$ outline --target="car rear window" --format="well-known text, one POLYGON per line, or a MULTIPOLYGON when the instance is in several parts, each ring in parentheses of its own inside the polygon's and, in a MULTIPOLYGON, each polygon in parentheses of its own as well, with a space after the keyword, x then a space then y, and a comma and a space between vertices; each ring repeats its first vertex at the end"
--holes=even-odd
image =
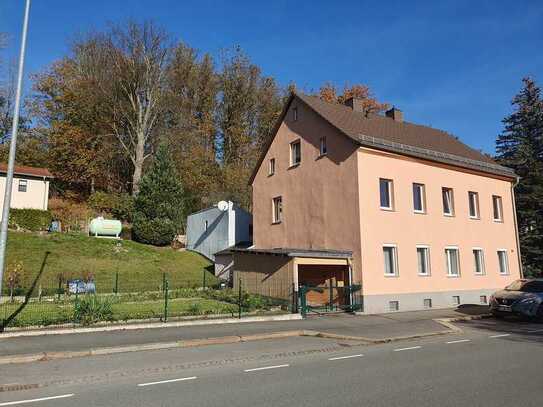
POLYGON ((536 293, 541 292, 543 293, 543 281, 529 281, 522 285, 521 291, 526 292, 536 293))

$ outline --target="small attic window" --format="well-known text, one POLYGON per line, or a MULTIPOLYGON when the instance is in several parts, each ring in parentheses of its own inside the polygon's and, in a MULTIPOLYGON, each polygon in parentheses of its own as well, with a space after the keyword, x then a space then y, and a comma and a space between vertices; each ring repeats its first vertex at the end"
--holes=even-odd
POLYGON ((299 108, 295 107, 292 109, 292 113, 293 121, 297 121, 298 119, 298 109, 299 108))

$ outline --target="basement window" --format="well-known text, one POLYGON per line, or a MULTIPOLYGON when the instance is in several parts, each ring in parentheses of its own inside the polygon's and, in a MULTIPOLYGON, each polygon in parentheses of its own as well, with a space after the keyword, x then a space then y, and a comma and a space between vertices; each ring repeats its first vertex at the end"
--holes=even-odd
POLYGON ((454 306, 459 306, 461 304, 460 297, 461 296, 452 296, 452 301, 454 306))
POLYGON ((18 191, 21 192, 27 192, 27 185, 28 181, 23 179, 20 179, 18 183, 18 191))
POLYGON ((429 309, 432 308, 432 299, 428 298, 423 300, 423 304, 425 309, 429 309))
POLYGON ((393 311, 399 311, 399 301, 389 301, 389 311, 395 312, 393 311))
POLYGON ((487 296, 485 295, 481 295, 480 298, 480 303, 482 304, 486 304, 488 303, 487 296))

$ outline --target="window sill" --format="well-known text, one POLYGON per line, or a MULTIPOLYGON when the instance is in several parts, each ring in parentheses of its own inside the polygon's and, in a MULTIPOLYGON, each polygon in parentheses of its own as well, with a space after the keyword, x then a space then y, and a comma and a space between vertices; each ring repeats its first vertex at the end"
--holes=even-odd
POLYGON ((295 163, 297 164, 293 164, 288 167, 287 170, 290 170, 296 168, 300 166, 300 163, 295 163))
POLYGON ((497 219, 493 219, 493 222, 496 223, 504 223, 503 220, 497 219))
POLYGON ((486 273, 474 273, 474 276, 478 277, 482 277, 486 275, 486 273))
POLYGON ((394 208, 388 207, 380 207, 381 210, 390 212, 394 212, 394 208))
POLYGON ((454 213, 444 213, 443 215, 446 217, 453 218, 451 217, 455 217, 454 213))
POLYGON ((449 275, 448 273, 447 278, 459 278, 462 276, 458 275, 449 275))
POLYGON ((273 177, 271 176, 275 175, 275 173, 271 173, 267 175, 269 176, 267 177, 273 177))
POLYGON ((319 154, 316 158, 316 160, 319 160, 327 156, 329 154, 325 153, 323 154, 319 154))
POLYGON ((510 276, 510 274, 508 273, 499 273, 499 275, 505 277, 510 276))
POLYGON ((282 223, 282 221, 274 221, 276 222, 272 222, 271 225, 277 225, 282 223))
POLYGON ((474 220, 480 220, 481 218, 477 216, 469 216, 469 219, 474 220))
POLYGON ((418 276, 421 277, 431 277, 431 274, 424 274, 418 273, 418 276))
POLYGON ((426 211, 422 210, 414 210, 413 213, 415 214, 422 215, 426 215, 427 213, 426 211))
POLYGON ((384 277, 389 278, 395 278, 399 277, 399 274, 384 274, 384 277))

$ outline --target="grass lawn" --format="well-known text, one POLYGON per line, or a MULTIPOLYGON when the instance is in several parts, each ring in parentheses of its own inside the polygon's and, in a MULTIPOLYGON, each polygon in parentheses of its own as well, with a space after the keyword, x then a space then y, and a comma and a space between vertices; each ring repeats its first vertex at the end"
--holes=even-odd
MULTIPOLYGON (((29 303, 10 325, 19 327, 45 325, 73 323, 74 307, 73 301, 47 302, 40 302, 34 301, 29 303)), ((168 303, 168 317, 195 315, 230 314, 236 313, 238 309, 236 305, 208 299, 198 298, 181 298, 177 299, 170 299, 168 303)), ((119 321, 135 319, 141 319, 162 318, 164 314, 164 300, 128 302, 114 302, 111 307, 113 312, 112 320, 119 321)), ((0 319, 7 318, 19 305, 15 304, 1 304, 0 309, 0 319)))
MULTIPOLYGON (((62 275, 67 279, 81 278, 89 274, 93 274, 98 293, 112 292, 115 282, 115 274, 118 273, 118 284, 119 292, 127 292, 143 290, 155 290, 161 288, 163 272, 167 274, 170 288, 189 287, 202 287, 204 275, 208 286, 216 283, 216 277, 205 268, 212 264, 197 253, 176 251, 168 247, 160 248, 131 241, 94 238, 79 234, 42 234, 10 231, 7 246, 7 266, 19 260, 24 266, 24 274, 22 286, 28 286, 38 273, 46 252, 50 252, 41 280, 43 290, 50 290, 58 287, 58 276, 62 275)), ((7 287, 5 277, 3 286, 6 293, 7 287)))

